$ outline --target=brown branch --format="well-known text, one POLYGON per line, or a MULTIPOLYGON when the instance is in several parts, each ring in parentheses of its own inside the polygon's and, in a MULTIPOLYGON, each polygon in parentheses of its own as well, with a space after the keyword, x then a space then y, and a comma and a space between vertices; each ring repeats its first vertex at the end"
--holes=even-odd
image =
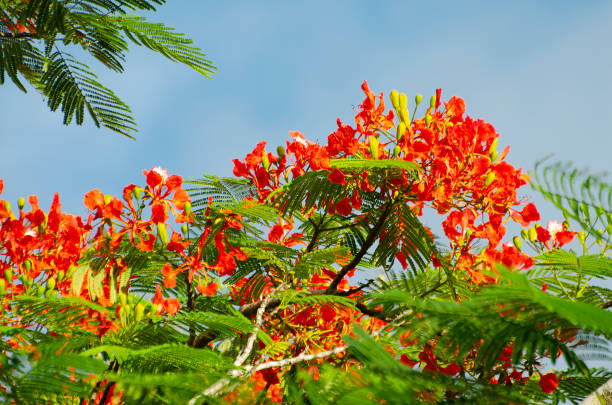
POLYGON ((343 266, 327 289, 327 293, 331 293, 336 291, 339 284, 349 271, 353 270, 360 262, 363 257, 374 243, 390 213, 393 206, 392 201, 385 209, 374 226, 369 232, 367 237, 359 251, 347 265, 343 266))
POLYGON ((21 39, 38 39, 39 37, 37 33, 22 32, 0 32, 0 38, 21 39))

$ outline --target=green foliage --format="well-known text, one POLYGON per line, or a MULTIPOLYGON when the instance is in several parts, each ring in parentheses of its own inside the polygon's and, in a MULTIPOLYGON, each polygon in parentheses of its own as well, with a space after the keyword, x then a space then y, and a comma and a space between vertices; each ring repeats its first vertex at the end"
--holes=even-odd
POLYGON ((128 0, 124 1, 102 0, 33 0, 27 1, 1 0, 0 8, 0 84, 4 83, 6 74, 19 89, 25 92, 24 80, 46 97, 49 108, 54 112, 61 107, 64 125, 68 125, 74 120, 81 126, 86 111, 96 126, 101 126, 131 138, 136 128, 130 109, 113 92, 97 81, 97 77, 79 57, 73 57, 67 48, 81 49, 108 69, 120 73, 124 71, 124 63, 130 42, 135 45, 147 47, 171 60, 185 65, 206 77, 211 77, 215 69, 200 50, 192 45, 192 40, 161 23, 151 23, 141 16, 129 14, 129 11, 155 11, 155 6, 164 4, 165 0, 128 0))

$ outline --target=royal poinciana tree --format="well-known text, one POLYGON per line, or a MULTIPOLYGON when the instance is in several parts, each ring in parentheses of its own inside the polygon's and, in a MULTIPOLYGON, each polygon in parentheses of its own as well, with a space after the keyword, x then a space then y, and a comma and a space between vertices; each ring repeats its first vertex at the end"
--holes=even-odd
POLYGON ((540 170, 534 186, 562 210, 563 221, 543 224, 535 206, 517 197, 517 190, 531 181, 529 176, 505 161, 509 148, 497 153, 498 135, 491 124, 465 116, 464 100, 454 97, 443 103, 439 89, 419 115, 420 94, 410 114, 406 95, 391 91, 392 110, 363 83, 365 97, 352 125, 340 121, 323 146, 309 141, 299 132, 290 132, 291 139, 271 152, 262 141, 243 159, 234 159, 234 179, 209 176, 193 181, 185 192, 182 178, 158 167, 144 172, 146 183, 127 186, 119 199, 94 189, 84 196, 91 215, 85 220, 62 212, 58 195, 46 213, 34 197, 0 205, 0 289, 2 309, 0 320, 0 398, 7 403, 117 404, 122 403, 435 403, 540 403, 581 400, 612 376, 610 371, 586 367, 584 355, 605 358, 612 333, 611 291, 594 281, 611 276, 611 187, 599 178, 550 166, 540 170), (424 210, 439 218, 444 233, 436 236, 421 220, 424 210), (521 236, 507 234, 508 221, 524 228, 521 236), (567 250, 571 241, 583 251, 567 250))

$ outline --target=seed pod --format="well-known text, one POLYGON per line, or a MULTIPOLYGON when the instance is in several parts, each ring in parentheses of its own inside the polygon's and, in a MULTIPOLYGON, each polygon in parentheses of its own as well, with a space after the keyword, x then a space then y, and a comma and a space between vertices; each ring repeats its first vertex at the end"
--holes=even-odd
POLYGON ((134 296, 130 294, 128 294, 127 297, 128 306, 132 306, 134 303, 134 296))
POLYGON ((184 235, 187 235, 188 231, 188 226, 185 224, 183 224, 181 228, 182 231, 184 235))
POLYGON ((521 250, 522 243, 521 239, 517 236, 514 236, 513 239, 513 243, 515 247, 519 250, 521 250))
POLYGON ((143 304, 139 302, 135 307, 135 319, 136 323, 138 323, 142 320, 144 316, 144 312, 145 308, 144 304, 143 304))
POLYGON ((494 180, 495 178, 495 174, 494 172, 490 172, 486 177, 484 183, 484 187, 488 187, 494 180))
POLYGON ((127 306, 127 295, 125 293, 121 293, 119 296, 119 299, 122 306, 127 306))
POLYGON ((4 272, 4 277, 5 275, 6 280, 12 283, 13 277, 13 272, 11 268, 7 268, 4 272))
POLYGON ((436 102, 436 96, 434 95, 432 95, 430 99, 430 106, 432 109, 435 108, 436 102))
POLYGON ((285 148, 281 145, 279 145, 276 150, 277 150, 277 152, 279 159, 283 159, 282 158, 285 154, 285 148))
POLYGON ((401 149, 399 145, 396 145, 393 150, 393 158, 397 158, 397 157, 401 151, 401 149))
POLYGON ((168 235, 166 225, 163 223, 158 223, 157 226, 157 233, 160 240, 164 245, 168 245, 168 235))
POLYGON ((399 96, 399 110, 407 109, 407 96, 405 93, 401 93, 399 96))
POLYGON ((427 114, 426 114, 425 118, 425 122, 428 127, 431 124, 432 120, 432 119, 431 115, 427 114))
POLYGON ((18 206, 19 210, 22 210, 24 208, 25 204, 25 198, 21 197, 18 200, 18 206))
POLYGON ((267 171, 269 170, 269 166, 270 164, 269 159, 267 153, 264 148, 262 158, 262 162, 263 168, 267 171))
POLYGON ((107 194, 104 197, 104 203, 105 205, 109 204, 112 200, 112 196, 107 194))
POLYGON ((537 232, 535 227, 530 227, 528 230, 528 237, 531 242, 535 242, 537 239, 537 232))
POLYGON ((394 109, 398 110, 400 109, 399 104, 399 95, 398 91, 394 89, 395 90, 392 90, 390 94, 390 98, 392 105, 394 108, 394 109))
POLYGON ((188 217, 190 217, 192 210, 192 206, 191 202, 187 201, 186 203, 185 201, 184 207, 185 215, 188 217))
POLYGON ((47 280, 47 289, 49 290, 53 290, 55 288, 56 284, 56 279, 54 278, 49 278, 51 279, 47 280))
POLYGON ((133 191, 134 195, 138 201, 141 199, 143 189, 139 187, 135 187, 133 191))
POLYGON ((423 97, 422 94, 417 94, 415 97, 415 103, 417 107, 421 102, 423 97))
POLYGON ((6 281, 4 279, 0 279, 0 296, 4 296, 6 293, 7 292, 6 287, 6 281))
POLYGON ((406 125, 404 122, 400 122, 397 127, 396 139, 399 140, 401 140, 406 131, 406 125))
POLYGON ((371 154, 373 159, 378 159, 378 152, 379 142, 378 137, 374 136, 370 136, 370 152, 371 154))
POLYGON ((403 108, 399 111, 400 115, 400 118, 402 122, 403 123, 407 126, 410 125, 410 117, 407 108, 403 108))

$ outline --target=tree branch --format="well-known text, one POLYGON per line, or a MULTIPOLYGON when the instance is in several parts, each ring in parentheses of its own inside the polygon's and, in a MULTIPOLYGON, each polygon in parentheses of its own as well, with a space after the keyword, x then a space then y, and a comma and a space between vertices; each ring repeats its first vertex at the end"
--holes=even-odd
POLYGON ((329 286, 326 291, 329 293, 336 291, 339 284, 349 271, 355 268, 359 263, 363 257, 374 243, 390 213, 394 203, 392 201, 385 209, 374 226, 369 232, 367 237, 359 251, 347 265, 343 266, 329 286))

